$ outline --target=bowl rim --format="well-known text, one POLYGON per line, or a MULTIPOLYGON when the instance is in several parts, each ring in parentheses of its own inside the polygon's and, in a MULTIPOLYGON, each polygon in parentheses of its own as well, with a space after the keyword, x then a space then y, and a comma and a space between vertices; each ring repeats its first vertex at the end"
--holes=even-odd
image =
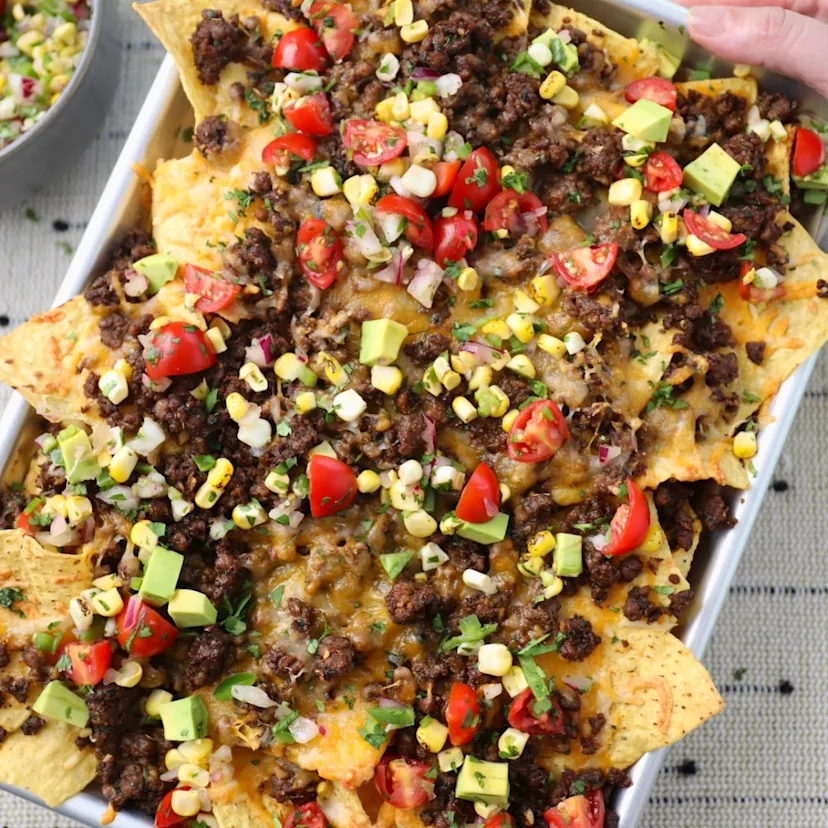
POLYGON ((88 72, 94 51, 100 38, 102 23, 103 10, 106 0, 89 0, 92 12, 88 39, 83 51, 81 60, 66 88, 56 103, 47 110, 45 115, 29 130, 6 147, 0 150, 0 163, 13 156, 16 151, 25 145, 29 139, 43 131, 48 123, 69 106, 74 93, 88 72))

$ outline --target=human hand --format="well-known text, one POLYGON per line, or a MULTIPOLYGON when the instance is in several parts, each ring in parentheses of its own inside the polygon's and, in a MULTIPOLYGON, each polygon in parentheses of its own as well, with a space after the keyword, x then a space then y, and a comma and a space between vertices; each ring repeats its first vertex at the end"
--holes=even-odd
POLYGON ((828 98, 828 74, 825 70, 825 61, 828 54, 828 0, 758 0, 765 4, 757 7, 756 0, 728 0, 724 4, 717 0, 678 0, 681 4, 691 8, 688 23, 688 31, 693 40, 721 58, 735 62, 764 67, 804 81, 822 95, 828 98))

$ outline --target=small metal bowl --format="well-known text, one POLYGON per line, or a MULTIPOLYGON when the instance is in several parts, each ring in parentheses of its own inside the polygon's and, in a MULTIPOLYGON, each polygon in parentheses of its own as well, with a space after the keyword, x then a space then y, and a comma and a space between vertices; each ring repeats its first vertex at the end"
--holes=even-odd
POLYGON ((121 59, 120 20, 116 3, 111 0, 94 0, 89 36, 79 64, 63 94, 32 129, 0 151, 0 211, 36 194, 69 169, 73 168, 78 158, 94 139, 113 101, 118 82, 121 59))

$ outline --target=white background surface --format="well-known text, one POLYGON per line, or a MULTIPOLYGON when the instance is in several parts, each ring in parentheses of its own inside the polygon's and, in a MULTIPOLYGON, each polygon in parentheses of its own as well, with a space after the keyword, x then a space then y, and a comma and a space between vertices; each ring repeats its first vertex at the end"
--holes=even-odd
MULTIPOLYGON (((774 479, 705 660, 728 706, 723 714, 671 750, 641 828, 819 828, 828 824, 828 580, 826 528, 828 494, 828 356, 824 356, 815 371, 774 479), (744 670, 740 681, 733 674, 744 670)), ((116 104, 98 138, 68 176, 14 210, 0 213, 0 331, 48 307, 161 59, 164 52, 123 3, 125 20, 121 85, 116 104), (53 222, 65 222, 69 229, 57 230, 53 222)), ((71 828, 75 823, 0 793, 0 825, 4 828, 71 828)), ((0 393, 0 405, 8 398, 5 388, 0 393)))

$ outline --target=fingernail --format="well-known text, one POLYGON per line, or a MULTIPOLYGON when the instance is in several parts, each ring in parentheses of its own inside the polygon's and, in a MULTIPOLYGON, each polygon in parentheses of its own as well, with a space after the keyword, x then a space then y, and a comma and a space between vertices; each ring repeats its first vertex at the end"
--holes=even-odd
POLYGON ((709 37, 716 36, 722 33, 723 15, 721 8, 713 7, 699 6, 691 9, 689 14, 688 25, 691 34, 709 37))

